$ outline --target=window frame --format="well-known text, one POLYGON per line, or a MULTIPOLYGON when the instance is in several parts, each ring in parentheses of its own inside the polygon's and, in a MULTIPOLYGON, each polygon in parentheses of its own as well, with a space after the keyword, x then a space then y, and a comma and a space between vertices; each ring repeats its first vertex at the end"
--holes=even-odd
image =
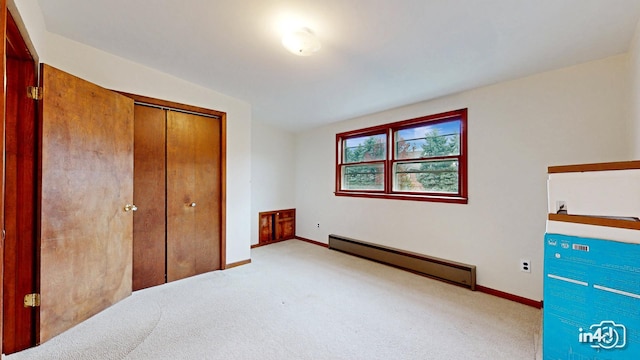
MULTIPOLYGON (((366 131, 365 135, 361 135, 360 131, 353 132, 349 132, 347 136, 343 137, 343 141, 338 150, 341 163, 339 164, 338 169, 340 169, 344 166, 352 166, 372 164, 383 163, 383 174, 384 184, 382 190, 344 190, 342 191, 355 192, 362 192, 378 194, 382 194, 386 193, 388 180, 386 174, 388 173, 389 141, 387 132, 374 126, 370 131, 366 131), (375 136, 378 135, 385 135, 385 158, 381 160, 374 160, 351 163, 342 163, 344 154, 344 150, 343 145, 347 140, 364 136, 375 136)), ((342 183, 342 171, 340 170, 340 179, 336 180, 342 183)))
POLYGON ((436 114, 375 126, 344 132, 336 134, 335 189, 334 195, 339 196, 373 198, 467 204, 468 200, 468 172, 467 161, 468 155, 467 140, 468 136, 467 119, 467 108, 436 114), (398 159, 396 152, 396 132, 408 128, 445 123, 452 121, 460 121, 460 154, 411 159, 398 159), (397 163, 405 163, 431 161, 439 160, 458 160, 458 193, 394 191, 395 167, 397 163), (368 163, 383 163, 383 175, 384 183, 383 190, 348 190, 342 189, 343 167, 350 165, 366 164, 368 163), (386 134, 386 159, 354 163, 344 163, 344 145, 348 139, 386 134))

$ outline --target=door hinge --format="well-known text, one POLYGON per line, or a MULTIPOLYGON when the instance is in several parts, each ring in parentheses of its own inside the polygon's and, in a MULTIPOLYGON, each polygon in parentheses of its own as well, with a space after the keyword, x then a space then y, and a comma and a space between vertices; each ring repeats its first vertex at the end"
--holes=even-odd
POLYGON ((30 99, 37 100, 41 100, 42 98, 42 88, 40 87, 28 86, 27 91, 27 95, 30 99))
POLYGON ((39 307, 41 302, 41 298, 40 294, 36 293, 31 293, 33 294, 29 294, 25 295, 24 300, 24 307, 39 307))

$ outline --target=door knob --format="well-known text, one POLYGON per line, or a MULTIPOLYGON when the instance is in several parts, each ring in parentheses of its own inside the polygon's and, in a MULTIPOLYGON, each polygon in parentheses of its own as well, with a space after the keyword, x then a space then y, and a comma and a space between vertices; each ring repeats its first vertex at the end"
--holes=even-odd
POLYGON ((137 211, 138 207, 133 204, 126 204, 124 208, 125 212, 134 211, 134 212, 137 211))
POLYGON ((189 206, 191 207, 195 207, 196 205, 195 201, 194 203, 193 201, 192 204, 191 202, 189 206))

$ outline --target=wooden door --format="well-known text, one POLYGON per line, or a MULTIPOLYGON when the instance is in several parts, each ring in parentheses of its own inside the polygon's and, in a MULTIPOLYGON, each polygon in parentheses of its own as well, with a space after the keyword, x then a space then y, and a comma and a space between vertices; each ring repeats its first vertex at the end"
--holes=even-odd
POLYGON ((276 229, 275 240, 282 240, 291 239, 295 237, 295 209, 290 209, 286 210, 282 210, 276 213, 276 229))
POLYGON ((260 212, 259 215, 259 243, 265 243, 274 240, 274 222, 273 220, 274 216, 274 212, 260 212))
POLYGON ((41 305, 39 315, 37 341, 41 343, 77 324, 129 295, 132 288, 132 247, 133 213, 125 210, 125 205, 133 201, 133 100, 95 85, 46 65, 42 65, 40 75, 43 97, 39 102, 41 154, 39 240, 41 305))
POLYGON ((3 352, 7 355, 35 345, 35 332, 33 326, 35 319, 35 309, 24 305, 24 295, 35 292, 35 265, 36 163, 36 128, 35 101, 26 96, 27 87, 36 85, 36 70, 35 63, 11 15, 7 13, 6 106, 5 148, 6 168, 5 187, 6 191, 5 204, 5 226, 6 232, 4 262, 5 278, 3 284, 4 293, 3 332, 3 352))
POLYGON ((165 149, 166 133, 165 110, 141 105, 135 105, 134 168, 134 201, 138 209, 134 216, 133 261, 133 291, 165 283, 166 265, 166 221, 165 202, 166 186, 165 149))
POLYGON ((172 111, 168 111, 167 116, 167 266, 167 282, 214 270, 220 269, 220 239, 221 167, 221 124, 219 119, 172 111))

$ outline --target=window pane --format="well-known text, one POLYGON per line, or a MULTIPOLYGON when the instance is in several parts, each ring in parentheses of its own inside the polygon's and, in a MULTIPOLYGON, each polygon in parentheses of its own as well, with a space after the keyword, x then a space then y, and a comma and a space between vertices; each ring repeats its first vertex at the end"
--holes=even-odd
POLYGON ((343 175, 342 188, 344 190, 384 190, 384 165, 381 163, 374 163, 376 164, 357 165, 342 166, 343 175))
POLYGON ((459 174, 458 169, 458 160, 445 160, 441 161, 426 161, 418 162, 398 163, 395 165, 394 178, 394 191, 419 192, 432 192, 455 193, 459 193, 458 182, 458 178, 459 174))
POLYGON ((343 143, 344 145, 344 164, 360 162, 383 160, 386 158, 386 134, 378 134, 380 135, 366 136, 346 139, 343 143))
POLYGON ((396 159, 415 159, 441 156, 460 155, 460 142, 461 120, 452 121, 431 125, 423 125, 415 127, 403 129, 395 132, 395 145, 396 159))

